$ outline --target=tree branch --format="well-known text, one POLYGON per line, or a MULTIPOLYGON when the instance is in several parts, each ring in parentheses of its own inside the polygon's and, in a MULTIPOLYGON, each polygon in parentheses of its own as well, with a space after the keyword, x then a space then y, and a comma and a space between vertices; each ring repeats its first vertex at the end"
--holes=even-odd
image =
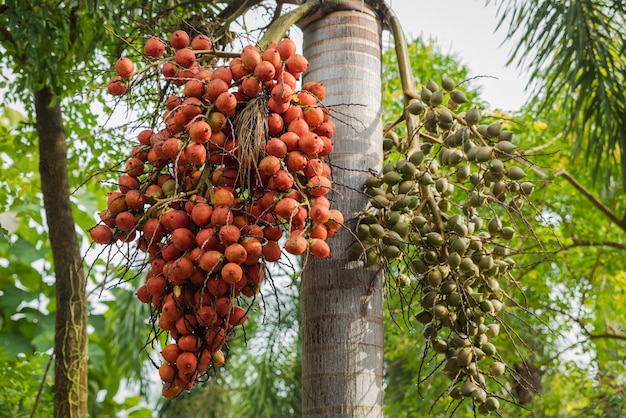
POLYGON ((564 178, 577 190, 585 197, 597 208, 603 213, 614 223, 621 229, 626 233, 626 223, 620 219, 605 205, 581 184, 575 179, 565 170, 558 170, 555 174, 555 176, 559 176, 564 178))

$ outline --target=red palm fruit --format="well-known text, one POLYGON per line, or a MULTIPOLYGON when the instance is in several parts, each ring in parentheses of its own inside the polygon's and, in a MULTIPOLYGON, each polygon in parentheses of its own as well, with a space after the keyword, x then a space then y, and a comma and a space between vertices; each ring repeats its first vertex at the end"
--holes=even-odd
POLYGON ((295 77, 290 73, 286 71, 282 71, 281 74, 276 76, 276 79, 279 84, 283 84, 287 85, 293 89, 295 91, 297 87, 297 81, 295 77))
POLYGON ((258 164, 258 168, 259 172, 265 175, 270 176, 274 174, 280 170, 281 166, 281 160, 277 157, 269 155, 260 160, 258 164))
POLYGON ((226 141, 227 137, 224 132, 220 131, 221 132, 213 132, 213 133, 210 140, 209 141, 209 149, 212 151, 221 150, 223 147, 226 141))
POLYGON ((244 68, 250 72, 253 72, 256 66, 261 60, 261 56, 258 49, 255 46, 249 45, 244 47, 241 53, 240 57, 244 68))
POLYGON ((220 240, 224 245, 229 245, 238 242, 241 235, 241 233, 238 227, 232 224, 228 224, 221 227, 218 234, 219 234, 220 240))
POLYGON ((225 66, 223 66, 215 69, 211 75, 211 80, 217 79, 221 79, 222 80, 228 85, 232 84, 233 78, 233 74, 230 68, 225 66))
POLYGON ((309 126, 307 122, 302 118, 298 118, 293 120, 293 121, 289 123, 287 128, 288 132, 292 132, 296 134, 300 137, 304 134, 310 132, 309 126))
POLYGON ((103 223, 105 225, 111 228, 115 227, 115 216, 111 214, 109 210, 105 209, 99 212, 99 216, 103 223))
POLYGON ((135 218, 133 214, 127 211, 122 211, 116 215, 115 221, 117 226, 119 230, 124 231, 129 231, 135 228, 135 218))
POLYGON ((258 286, 264 279, 265 272, 264 268, 264 264, 257 262, 258 263, 248 265, 246 269, 246 276, 248 284, 258 286))
MULTIPOLYGON (((210 364, 212 360, 211 352, 208 349, 204 348, 201 353, 198 359, 199 370, 200 374, 204 372, 200 370, 200 366, 204 365, 206 366, 210 364)), ((207 369, 203 370, 206 371, 206 370, 207 369)))
POLYGON ((176 77, 178 73, 178 69, 174 63, 171 62, 167 62, 162 65, 161 71, 163 75, 166 79, 172 79, 176 77))
MULTIPOLYGON (((207 276, 207 272, 199 268, 194 270, 192 274, 188 279, 188 280, 193 286, 200 287, 204 286, 205 281, 207 276)), ((188 257, 194 266, 199 262, 199 255, 201 250, 196 247, 189 252, 188 257), (196 251, 196 255, 193 254, 194 250, 196 251)))
MULTIPOLYGON (((282 254, 281 249, 277 241, 268 239, 266 243, 264 244, 263 249, 263 256, 266 262, 274 262, 279 260, 282 254)), ((282 235, 282 230, 281 233, 282 235)))
POLYGON ((301 91, 301 92, 297 94, 297 100, 301 106, 305 107, 310 106, 314 106, 318 104, 318 101, 316 97, 309 92, 307 91, 301 91))
POLYGON ((301 171, 308 166, 308 160, 306 156, 303 152, 299 151, 290 151, 285 158, 285 164, 288 170, 293 173, 301 171))
POLYGON ((183 390, 183 389, 179 387, 174 383, 168 383, 162 387, 162 396, 167 399, 173 399, 177 397, 183 390))
MULTIPOLYGON (((203 283, 203 286, 198 288, 194 293, 193 301, 195 309, 199 309, 203 306, 212 306, 214 302, 214 297, 209 291, 203 283)), ((207 274, 207 279, 205 285, 211 280, 207 274)))
POLYGON ((144 162, 140 159, 136 157, 131 157, 127 162, 125 167, 126 171, 126 174, 133 177, 137 177, 144 173, 144 162))
POLYGON ((118 76, 114 76, 107 85, 107 89, 108 93, 114 96, 121 96, 126 93, 127 89, 126 83, 122 77, 118 76))
POLYGON ((239 81, 251 73, 251 71, 246 69, 241 58, 237 57, 237 58, 232 59, 229 65, 232 75, 234 81, 239 81))
POLYGON ((306 239, 300 234, 295 231, 291 233, 284 246, 285 251, 293 255, 299 255, 303 253, 307 248, 308 244, 306 239))
POLYGON ((177 306, 175 301, 172 299, 167 299, 163 301, 162 308, 161 307, 162 319, 163 317, 167 320, 171 321, 175 321, 179 319, 182 315, 177 306))
POLYGON ((211 203, 216 206, 224 206, 231 207, 235 205, 237 201, 237 199, 233 193, 231 188, 227 187, 220 187, 215 189, 211 203))
POLYGON ((234 326, 241 325, 248 319, 248 317, 246 313, 246 310, 239 306, 234 305, 236 306, 232 306, 229 316, 228 320, 230 325, 234 326))
POLYGON ((195 353, 185 351, 178 356, 176 360, 176 365, 179 371, 179 376, 181 372, 184 375, 192 375, 195 373, 197 365, 197 359, 195 353))
POLYGON ((248 223, 247 216, 243 214, 238 215, 234 216, 233 221, 233 225, 234 225, 240 229, 240 232, 248 223))
POLYGON ((262 227, 256 224, 250 224, 243 228, 242 229, 242 236, 252 237, 256 238, 260 238, 263 237, 263 232, 262 227))
POLYGON ((283 141, 278 138, 274 137, 269 140, 266 144, 265 149, 266 154, 272 156, 276 157, 281 158, 285 156, 287 152, 287 146, 283 141))
POLYGON ((323 224, 327 222, 330 218, 330 209, 325 206, 321 204, 314 204, 309 211, 309 215, 312 221, 316 223, 323 224))
POLYGON ((243 276, 243 271, 240 265, 232 262, 228 262, 222 267, 221 272, 221 276, 226 282, 230 284, 234 284, 241 280, 243 276))
POLYGON ((193 232, 186 228, 178 228, 173 231, 171 237, 172 244, 181 251, 186 251, 191 248, 194 244, 195 237, 193 232))
POLYGON ((282 191, 286 191, 292 188, 293 184, 293 176, 286 171, 282 169, 275 174, 269 179, 268 185, 271 190, 282 191))
POLYGON ((309 236, 310 234, 310 238, 315 238, 325 240, 328 238, 328 231, 324 224, 314 224, 310 231, 309 236))
POLYGON ((298 148, 304 153, 308 155, 314 155, 319 153, 323 148, 323 142, 321 138, 316 134, 312 132, 306 132, 300 136, 300 139, 298 143, 298 148))
MULTIPOLYGON (((334 122, 330 121, 326 121, 316 128, 314 132, 320 136, 324 136, 330 138, 335 134, 335 130, 337 129, 334 122)), ((323 114, 326 115, 326 113, 323 114)))
POLYGON ((209 272, 214 272, 221 268, 223 264, 224 257, 222 253, 218 251, 214 250, 207 250, 200 258, 199 265, 204 271, 209 272))
POLYGON ((137 178, 126 175, 121 175, 118 180, 118 184, 119 190, 123 193, 127 193, 129 190, 134 189, 139 189, 140 184, 137 178))
POLYGON ((191 334, 187 334, 180 337, 177 342, 176 346, 180 349, 176 352, 177 350, 172 349, 172 355, 176 354, 175 355, 174 361, 175 363, 177 357, 183 352, 187 352, 196 353, 198 348, 198 340, 196 336, 191 334))
POLYGON ((275 213, 282 218, 288 220, 295 214, 299 207, 299 203, 293 198, 286 197, 279 200, 276 204, 274 210, 275 213))
MULTIPOLYGON (((201 114, 203 107, 202 101, 198 98, 200 97, 187 97, 181 104, 181 111, 189 121, 190 120, 201 114)), ((203 88, 204 90, 204 83, 203 88)))
POLYGON ((292 227, 300 227, 305 224, 304 223, 306 220, 308 216, 307 210, 303 206, 299 207, 295 214, 289 219, 290 222, 292 227))
POLYGON ((276 102, 281 103, 287 103, 291 101, 294 91, 290 86, 284 83, 279 83, 271 89, 271 96, 276 102))
POLYGON ((337 229, 343 225, 344 219, 344 218, 341 212, 335 209, 331 209, 330 211, 331 213, 331 217, 329 221, 325 224, 329 231, 337 229))
POLYGON ((169 265, 170 267, 168 273, 164 267, 163 269, 163 273, 168 280, 174 284, 180 285, 184 283, 194 273, 195 269, 193 264, 189 258, 182 256, 173 261, 169 265))
MULTIPOLYGON (((162 247, 161 253, 161 257, 166 261, 170 262, 180 257, 181 252, 170 242, 162 247)), ((171 267, 171 263, 165 265, 163 271, 165 272, 167 268, 171 267)))
POLYGON ((178 209, 174 209, 176 210, 171 210, 164 214, 161 219, 162 224, 165 229, 170 232, 178 228, 189 228, 191 220, 189 216, 186 211, 178 209))
POLYGON ((283 230, 281 226, 279 225, 274 225, 272 226, 266 226, 263 230, 263 235, 265 239, 278 241, 281 238, 283 234, 283 230))
POLYGON ((244 262, 243 262, 246 266, 255 265, 258 261, 262 253, 263 246, 259 238, 251 237, 246 237, 242 239, 241 244, 246 252, 247 256, 244 262))
POLYGON ((223 93, 228 91, 229 86, 223 79, 217 78, 213 79, 207 84, 204 99, 209 101, 212 103, 216 100, 219 95, 223 93))
POLYGON ((163 296, 165 293, 167 285, 167 281, 163 275, 159 274, 151 277, 147 279, 146 283, 146 287, 150 295, 155 296, 163 296))
POLYGON ((302 86, 302 90, 305 90, 313 94, 319 101, 323 101, 325 99, 326 93, 325 87, 322 83, 316 82, 307 82, 302 86))
POLYGON ((236 110, 237 104, 237 99, 233 93, 229 92, 222 92, 216 99, 214 103, 219 112, 223 113, 225 116, 230 117, 234 116, 236 110))
POLYGON ((212 327, 217 319, 217 315, 213 307, 206 305, 199 307, 196 313, 197 320, 199 325, 202 326, 212 327))
POLYGON ((279 139, 285 143, 288 152, 289 151, 293 151, 298 149, 298 144, 300 137, 297 133, 288 131, 280 136, 279 139))
POLYGON ((210 221, 211 217, 212 211, 213 210, 211 206, 205 203, 199 203, 195 205, 191 211, 191 220, 198 226, 203 227, 207 226, 210 221))
POLYGON ((232 243, 225 248, 224 253, 225 258, 230 262, 234 263, 241 264, 245 262, 247 258, 247 252, 243 245, 236 243, 232 243))
POLYGON ((322 160, 314 158, 310 158, 308 166, 304 170, 304 175, 308 178, 319 175, 324 175, 324 165, 326 165, 322 160))
POLYGON ((175 160, 177 156, 180 152, 182 148, 182 142, 179 138, 175 137, 170 137, 163 143, 162 150, 163 154, 167 157, 175 160))
POLYGON ((175 326, 175 320, 172 320, 171 317, 165 315, 161 315, 158 320, 157 324, 159 328, 163 330, 173 332, 177 332, 175 326))
POLYGON ((266 191, 263 195, 258 201, 259 202, 260 202, 264 209, 266 209, 272 207, 278 199, 276 191, 266 191))
POLYGON ((170 43, 173 48, 178 49, 186 48, 190 42, 190 37, 185 31, 181 30, 177 30, 171 34, 170 39, 170 43))
POLYGON ((247 97, 254 97, 260 93, 262 89, 262 84, 255 76, 249 76, 251 77, 246 77, 241 80, 240 90, 243 95, 247 97))
POLYGON ((117 235, 117 240, 121 242, 129 243, 135 240, 136 235, 136 231, 124 231, 117 235))
POLYGON ((182 388, 182 390, 190 391, 193 387, 197 376, 197 366, 196 370, 192 373, 185 374, 179 370, 178 374, 174 382, 175 386, 182 388))
POLYGON ((268 116, 268 132, 270 136, 275 136, 282 132, 285 123, 282 116, 276 113, 270 113, 268 116))
POLYGON ((139 144, 134 146, 131 150, 131 156, 134 157, 138 158, 145 162, 147 161, 148 149, 149 148, 142 144, 139 144))
POLYGON ((293 74, 298 74, 304 72, 308 67, 308 60, 303 56, 299 54, 292 54, 286 61, 286 66, 288 71, 293 74))
POLYGON ((120 192, 115 191, 109 193, 107 197, 107 208, 111 216, 115 216, 119 213, 128 209, 125 200, 125 195, 120 192))
POLYGON ((211 46, 211 42, 207 36, 201 34, 196 36, 191 40, 192 41, 190 45, 192 49, 197 50, 210 50, 212 45, 211 46))
POLYGON ((215 310, 217 314, 221 317, 225 317, 229 312, 232 304, 230 297, 222 296, 217 299, 215 303, 215 310))
POLYGON ((184 68, 189 68, 193 66, 196 62, 195 53, 190 49, 184 48, 176 51, 174 58, 175 62, 179 65, 184 68))
POLYGON ((129 78, 134 74, 135 68, 133 61, 126 57, 120 57, 115 64, 115 71, 117 75, 123 78, 129 78))
POLYGON ((267 61, 261 61, 254 67, 254 74, 257 79, 262 82, 271 81, 274 77, 276 72, 275 67, 271 62, 267 61))
POLYGON ((203 120, 196 120, 188 125, 187 130, 189 133, 191 140, 199 144, 203 144, 207 142, 211 139, 212 135, 212 130, 210 124, 203 120))
POLYGON ((204 95, 205 91, 205 84, 201 81, 196 79, 187 80, 184 84, 183 91, 184 97, 191 97, 200 98, 204 95))
POLYGON ((146 42, 144 46, 144 50, 147 56, 153 58, 157 58, 163 55, 165 50, 165 46, 162 41, 154 37, 150 37, 146 42))
POLYGON ((280 114, 284 113, 288 108, 290 104, 289 105, 289 101, 284 102, 280 102, 275 99, 271 96, 266 103, 267 109, 271 112, 275 113, 280 114))
POLYGON ((151 267, 151 273, 155 275, 159 275, 162 274, 164 265, 165 265, 165 261, 163 258, 159 257, 155 257, 150 261, 151 267))
POLYGON ((169 383, 173 382, 177 374, 178 370, 174 365, 168 362, 164 362, 159 368, 159 375, 162 381, 169 383))
POLYGON ((139 143, 145 145, 150 144, 150 140, 154 133, 151 129, 146 129, 144 130, 143 130, 139 133, 137 138, 138 138, 139 143))
POLYGON ((317 239, 315 238, 310 241, 309 249, 312 254, 317 257, 324 258, 329 257, 330 253, 330 248, 327 243, 327 242, 321 239, 317 239))
POLYGON ((219 237, 215 232, 214 228, 207 228, 199 231, 196 235, 196 243, 203 251, 214 250, 218 250, 220 245, 219 237))
POLYGON ((212 295, 216 297, 220 297, 226 295, 230 289, 230 285, 223 280, 219 275, 215 276, 211 276, 213 277, 207 281, 207 291, 212 295))
POLYGON ((198 327, 198 323, 195 315, 190 313, 181 316, 176 322, 176 330, 182 335, 186 335, 190 334, 198 327))
POLYGON ((225 115, 220 112, 216 111, 212 111, 209 116, 207 121, 211 128, 213 133, 220 132, 225 127, 227 123, 227 119, 225 115))
POLYGON ((307 190, 310 195, 315 197, 322 196, 326 195, 330 190, 332 183, 326 176, 319 176, 311 177, 307 184, 307 190))
POLYGON ((163 347, 161 354, 165 361, 166 361, 170 363, 175 363, 177 358, 183 351, 176 343, 172 343, 163 347))
POLYGON ((211 224, 215 227, 219 227, 223 225, 231 224, 234 216, 229 206, 219 206, 215 207, 211 216, 211 224))
POLYGON ((205 146, 202 144, 194 142, 190 144, 185 148, 184 155, 187 161, 192 164, 200 166, 206 161, 207 153, 205 146))
POLYGON ((316 128, 323 123, 324 115, 322 108, 318 107, 309 107, 304 111, 304 115, 303 117, 310 127, 316 128))
POLYGON ((296 46, 293 40, 289 38, 284 38, 277 44, 276 48, 279 53, 282 60, 288 60, 291 56, 295 54, 296 50, 296 46))
POLYGON ((277 47, 269 47, 265 49, 265 51, 261 54, 261 58, 263 61, 271 63, 273 67, 278 67, 281 63, 281 57, 279 51, 275 48, 277 47))
POLYGON ((145 222, 143 226, 143 230, 144 236, 149 243, 158 242, 161 240, 165 232, 164 228, 161 224, 158 219, 154 218, 150 218, 145 222))
POLYGON ((89 230, 91 238, 95 243, 100 244, 109 244, 113 238, 113 234, 111 228, 103 224, 99 224, 89 230))
POLYGON ((143 303, 147 304, 151 303, 152 298, 148 290, 146 285, 144 285, 139 288, 138 289, 136 293, 137 298, 143 303))
POLYGON ((303 110, 302 109, 299 105, 290 105, 283 115, 284 122, 288 125, 294 120, 299 118, 303 118, 304 114, 303 110))

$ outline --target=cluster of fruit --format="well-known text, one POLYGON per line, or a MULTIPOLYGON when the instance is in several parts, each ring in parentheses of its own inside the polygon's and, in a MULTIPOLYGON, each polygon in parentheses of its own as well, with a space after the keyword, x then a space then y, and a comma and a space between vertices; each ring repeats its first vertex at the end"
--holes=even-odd
POLYGON ((354 247, 368 266, 383 260, 387 274, 398 290, 408 289, 407 295, 421 294, 415 319, 424 325, 423 334, 430 349, 444 356, 443 369, 451 381, 449 395, 456 400, 471 399, 479 412, 487 414, 500 408, 498 398, 489 390, 485 380, 501 376, 507 370, 491 339, 497 336, 504 323, 498 315, 504 304, 505 294, 500 286, 514 266, 510 245, 516 231, 502 222, 504 216, 521 220, 520 208, 535 187, 532 182, 522 181, 526 174, 515 162, 520 157, 512 141, 512 132, 503 130, 499 122, 480 125, 481 113, 476 107, 457 114, 453 112, 468 101, 463 92, 455 89, 455 83, 447 77, 442 82, 442 87, 431 81, 423 88, 420 98, 415 98, 407 107, 407 112, 421 116, 420 133, 412 132, 408 137, 419 135, 425 140, 418 149, 407 149, 392 130, 386 137, 384 147, 389 156, 400 155, 399 159, 389 158, 380 175, 371 176, 366 182, 371 208, 361 217, 357 232, 360 241, 354 247))
POLYGON ((153 77, 165 80, 172 93, 165 101, 166 111, 162 114, 163 130, 142 130, 118 181, 119 190, 109 193, 107 208, 100 213, 101 222, 89 231, 94 242, 107 245, 135 241, 137 250, 148 254, 147 282, 137 292, 138 299, 152 306, 154 322, 170 336, 162 352, 164 361, 159 370, 165 397, 173 397, 192 387, 200 375, 225 362, 223 348, 232 330, 246 321, 248 312, 238 303, 240 296, 255 297, 264 278, 265 263, 279 261, 283 250, 296 256, 307 251, 318 257, 329 257, 330 251, 326 239, 332 236, 343 223, 342 213, 332 208, 326 196, 331 187, 330 168, 325 160, 331 151, 335 125, 321 103, 326 93, 321 83, 305 83, 298 92, 296 83, 309 62, 295 51, 295 44, 287 38, 262 50, 250 45, 226 64, 218 67, 209 39, 201 35, 191 40, 185 31, 175 31, 170 38, 171 56, 166 56, 166 44, 153 37, 144 44, 149 65, 136 72, 133 61, 123 56, 115 65, 116 75, 108 84, 110 94, 123 95, 138 72, 154 70, 153 77))

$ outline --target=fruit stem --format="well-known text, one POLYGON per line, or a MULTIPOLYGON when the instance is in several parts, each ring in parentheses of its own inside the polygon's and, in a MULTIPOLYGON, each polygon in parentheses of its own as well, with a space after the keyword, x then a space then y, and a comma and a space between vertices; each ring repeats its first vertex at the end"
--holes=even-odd
POLYGON ((408 105, 409 101, 419 96, 414 91, 415 81, 413 77, 408 51, 407 42, 399 20, 396 14, 391 10, 389 10, 390 16, 390 23, 392 35, 394 39, 395 48, 398 64, 398 66, 404 98, 405 107, 404 112, 404 118, 406 121, 409 141, 407 153, 409 154, 414 150, 419 148, 419 135, 412 134, 419 129, 419 120, 417 116, 410 113, 406 109, 406 105, 408 105))
POLYGON ((314 12, 321 7, 322 1, 318 0, 308 1, 291 11, 275 19, 270 25, 263 36, 259 41, 258 44, 261 49, 265 49, 269 43, 280 41, 291 27, 293 27, 296 23, 309 14, 314 12))

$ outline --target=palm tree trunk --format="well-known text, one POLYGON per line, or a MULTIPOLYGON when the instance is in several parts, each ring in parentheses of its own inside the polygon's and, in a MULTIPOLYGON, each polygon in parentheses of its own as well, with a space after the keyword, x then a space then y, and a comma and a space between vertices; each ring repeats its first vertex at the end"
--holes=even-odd
POLYGON ((57 303, 54 352, 55 356, 54 409, 54 418, 81 418, 87 416, 87 303, 85 289, 85 276, 71 207, 67 166, 67 155, 66 138, 60 104, 53 104, 53 96, 47 88, 35 91, 36 127, 38 133, 40 162, 39 166, 45 211, 53 257, 56 280, 56 297, 57 303))
MULTIPOLYGON (((363 269, 362 264, 354 260, 349 249, 354 240, 353 235, 345 228, 330 240, 332 260, 308 259, 304 270, 301 289, 303 346, 302 359, 302 416, 309 417, 382 417, 383 383, 383 318, 382 275, 375 271, 363 269)), ((379 169, 382 161, 381 92, 381 25, 379 19, 359 2, 355 2, 359 10, 343 10, 326 14, 304 27, 304 54, 309 60, 309 69, 305 78, 324 83, 327 93, 324 103, 330 107, 337 125, 331 162, 333 167, 334 190, 331 196, 334 207, 342 211, 348 228, 354 228, 353 217, 366 206, 367 198, 359 191, 370 169, 379 169)))

